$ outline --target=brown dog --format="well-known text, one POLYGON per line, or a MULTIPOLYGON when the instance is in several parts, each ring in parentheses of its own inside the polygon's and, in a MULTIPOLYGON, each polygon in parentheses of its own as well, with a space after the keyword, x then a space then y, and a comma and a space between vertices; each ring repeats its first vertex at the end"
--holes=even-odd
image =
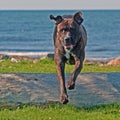
POLYGON ((50 14, 50 19, 54 20, 56 25, 55 28, 53 37, 54 41, 54 59, 56 64, 57 74, 60 86, 60 97, 61 103, 65 104, 68 102, 68 98, 67 91, 65 85, 65 75, 64 70, 66 61, 69 61, 70 64, 75 64, 75 67, 73 72, 71 75, 67 85, 67 88, 70 89, 70 90, 75 88, 75 81, 82 68, 84 59, 85 57, 85 48, 87 40, 87 36, 86 31, 82 24, 81 23, 83 22, 82 13, 80 12, 78 12, 73 15, 69 15, 53 17, 55 16, 51 15, 50 14))

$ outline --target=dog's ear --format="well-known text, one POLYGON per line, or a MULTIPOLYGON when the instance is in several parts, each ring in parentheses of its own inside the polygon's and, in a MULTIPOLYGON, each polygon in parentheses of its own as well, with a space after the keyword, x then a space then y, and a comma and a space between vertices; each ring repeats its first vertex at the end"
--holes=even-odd
POLYGON ((55 24, 58 24, 62 22, 63 18, 60 16, 55 17, 52 15, 50 15, 50 19, 55 21, 55 24))
POLYGON ((80 12, 76 12, 78 13, 75 13, 73 17, 74 21, 76 21, 79 25, 83 22, 82 13, 80 12))

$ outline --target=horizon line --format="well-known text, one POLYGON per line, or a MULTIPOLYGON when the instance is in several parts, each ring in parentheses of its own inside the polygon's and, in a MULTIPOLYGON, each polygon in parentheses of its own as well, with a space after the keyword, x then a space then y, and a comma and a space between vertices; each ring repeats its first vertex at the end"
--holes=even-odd
POLYGON ((120 10, 120 9, 0 9, 0 11, 4 10, 2 11, 12 10, 10 11, 19 10, 23 10, 27 11, 32 10, 42 10, 40 11, 45 10, 52 10, 50 11, 59 10, 57 11, 62 10, 62 11, 73 10, 120 10))

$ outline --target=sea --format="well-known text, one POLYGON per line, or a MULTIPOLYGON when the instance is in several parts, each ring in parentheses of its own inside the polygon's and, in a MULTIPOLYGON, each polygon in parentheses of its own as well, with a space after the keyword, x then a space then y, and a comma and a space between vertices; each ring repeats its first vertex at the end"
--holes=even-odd
POLYGON ((33 55, 38 56, 42 54, 50 53, 54 53, 53 38, 54 22, 49 19, 49 17, 51 14, 55 16, 60 15, 73 14, 78 11, 81 11, 83 15, 84 20, 82 24, 84 25, 87 31, 88 40, 86 48, 86 59, 112 59, 120 56, 120 10, 0 10, 0 54, 5 54, 26 55, 33 55))

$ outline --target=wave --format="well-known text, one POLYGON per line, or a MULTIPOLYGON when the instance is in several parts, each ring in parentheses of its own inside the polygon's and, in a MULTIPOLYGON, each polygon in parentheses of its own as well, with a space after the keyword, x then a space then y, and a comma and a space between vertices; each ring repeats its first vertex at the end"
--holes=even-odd
POLYGON ((0 52, 0 54, 4 55, 13 56, 26 56, 36 58, 40 58, 48 55, 49 54, 54 54, 51 52, 0 52))

